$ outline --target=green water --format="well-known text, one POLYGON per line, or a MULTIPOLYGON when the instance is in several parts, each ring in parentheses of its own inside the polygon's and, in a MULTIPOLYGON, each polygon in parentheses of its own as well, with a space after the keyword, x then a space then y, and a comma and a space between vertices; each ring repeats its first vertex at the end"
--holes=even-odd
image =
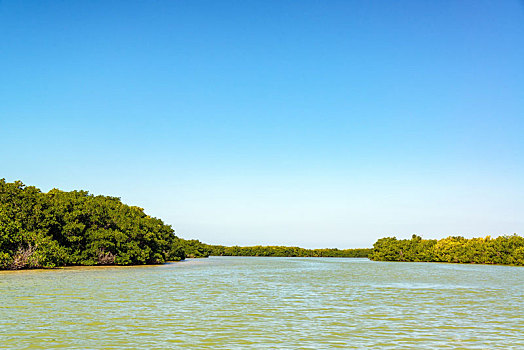
POLYGON ((164 349, 168 348, 261 349, 389 348, 410 349, 476 348, 481 349, 524 349, 524 267, 500 266, 371 262, 366 259, 214 257, 159 266, 92 268, 71 268, 55 270, 0 272, 0 348, 164 349))

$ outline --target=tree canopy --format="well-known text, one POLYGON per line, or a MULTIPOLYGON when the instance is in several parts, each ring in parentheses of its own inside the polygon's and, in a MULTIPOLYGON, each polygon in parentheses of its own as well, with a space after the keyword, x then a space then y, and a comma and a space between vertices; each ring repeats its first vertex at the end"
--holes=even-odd
POLYGON ((33 186, 27 186, 19 181, 9 183, 1 178, 0 183, 0 268, 7 269, 50 267, 70 265, 83 265, 116 264, 121 265, 162 263, 168 260, 179 260, 184 258, 183 250, 174 244, 175 240, 174 230, 159 219, 148 216, 141 207, 124 205, 118 197, 90 195, 87 191, 75 191, 67 192, 54 189, 46 193, 33 186))
POLYGON ((390 261, 411 261, 465 263, 490 264, 519 265, 524 265, 524 238, 515 234, 508 236, 501 236, 494 239, 489 236, 482 238, 473 238, 469 239, 459 236, 453 236, 438 240, 432 239, 423 239, 419 236, 413 235, 411 239, 398 239, 394 237, 388 237, 379 239, 374 245, 373 250, 369 257, 371 260, 390 261))

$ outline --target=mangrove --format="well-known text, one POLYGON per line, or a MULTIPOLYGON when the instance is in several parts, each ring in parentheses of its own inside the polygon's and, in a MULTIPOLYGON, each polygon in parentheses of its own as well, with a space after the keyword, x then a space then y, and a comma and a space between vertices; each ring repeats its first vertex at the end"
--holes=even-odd
POLYGON ((377 240, 369 257, 371 260, 384 261, 427 262, 465 263, 484 264, 515 265, 524 266, 524 237, 515 234, 507 236, 500 236, 492 239, 489 235, 484 238, 474 238, 468 239, 461 236, 451 236, 440 240, 432 239, 423 239, 417 235, 412 235, 412 239, 398 239, 395 237, 388 237, 377 240))
POLYGON ((106 265, 159 264, 171 260, 180 260, 185 258, 183 250, 175 244, 176 237, 172 228, 161 220, 147 215, 142 208, 123 204, 119 198, 99 195, 95 196, 85 191, 64 191, 53 189, 46 193, 33 186, 26 186, 20 181, 9 183, 1 178, 0 183, 0 269, 47 268, 70 265, 106 265))

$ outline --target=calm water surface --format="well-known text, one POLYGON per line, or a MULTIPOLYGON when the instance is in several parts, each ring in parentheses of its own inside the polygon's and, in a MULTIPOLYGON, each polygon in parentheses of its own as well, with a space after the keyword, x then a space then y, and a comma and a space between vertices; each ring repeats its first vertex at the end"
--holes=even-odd
POLYGON ((145 349, 188 348, 241 349, 250 348, 323 349, 332 348, 473 349, 524 349, 524 268, 504 266, 372 262, 366 259, 213 257, 206 259, 146 267, 72 268, 53 270, 0 272, 0 348, 40 349, 61 348, 104 349, 145 349))

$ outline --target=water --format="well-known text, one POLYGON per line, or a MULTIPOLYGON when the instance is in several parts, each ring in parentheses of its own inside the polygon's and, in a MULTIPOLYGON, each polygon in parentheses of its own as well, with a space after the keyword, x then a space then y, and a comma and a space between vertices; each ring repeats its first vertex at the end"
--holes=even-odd
POLYGON ((472 349, 524 349, 524 267, 501 266, 372 262, 366 259, 213 257, 159 266, 73 268, 46 270, 0 272, 0 348, 27 349, 75 348, 90 349, 164 349, 168 348, 259 349, 323 349, 332 348, 431 349, 459 348, 472 349))

